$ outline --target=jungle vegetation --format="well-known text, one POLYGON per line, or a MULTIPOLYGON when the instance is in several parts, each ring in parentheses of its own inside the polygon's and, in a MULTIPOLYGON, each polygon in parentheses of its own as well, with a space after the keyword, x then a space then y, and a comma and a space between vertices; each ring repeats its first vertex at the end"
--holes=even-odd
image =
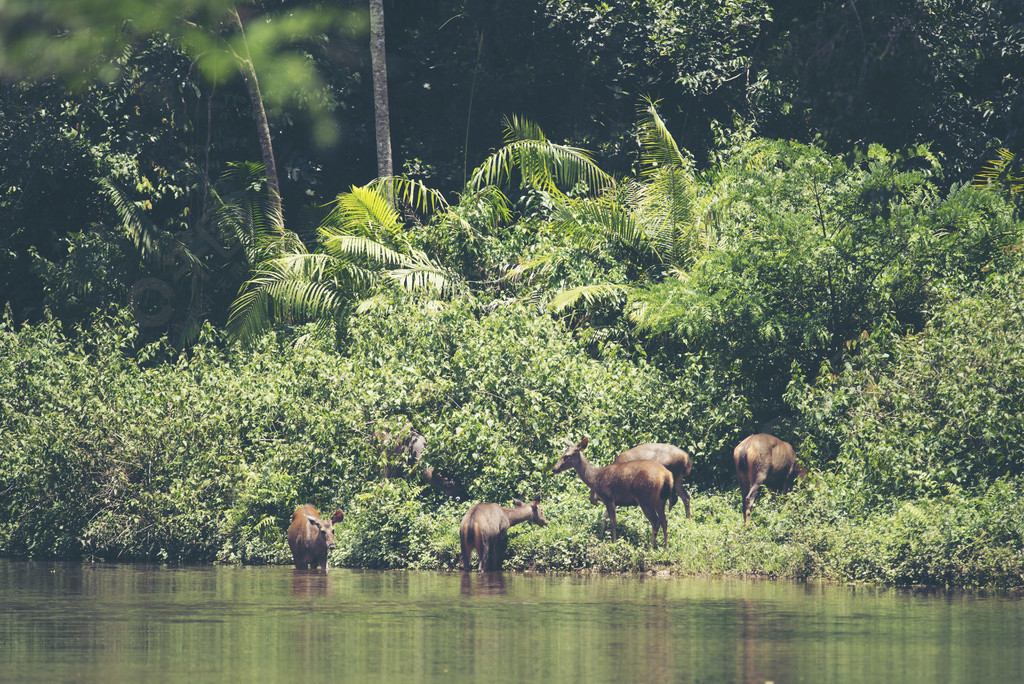
POLYGON ((368 12, 364 2, 181 0, 165 3, 11 2, 0 7, 0 232, 0 553, 17 556, 129 561, 287 563, 284 531, 296 505, 343 508, 332 565, 456 569, 459 520, 469 504, 435 492, 373 435, 418 430, 428 441, 422 460, 462 481, 472 502, 540 496, 549 527, 512 530, 507 569, 680 572, 954 586, 1024 586, 1024 310, 1022 126, 1024 107, 1024 18, 1020 2, 588 2, 574 0, 383 2, 394 176, 378 177, 368 12), (640 442, 670 442, 691 453, 694 518, 670 514, 669 549, 651 552, 641 512, 620 514, 618 543, 597 539, 601 515, 577 477, 550 473, 567 440, 587 437, 599 465, 640 442), (762 494, 744 526, 730 454, 741 438, 761 430, 791 441, 810 476, 785 498, 762 494))

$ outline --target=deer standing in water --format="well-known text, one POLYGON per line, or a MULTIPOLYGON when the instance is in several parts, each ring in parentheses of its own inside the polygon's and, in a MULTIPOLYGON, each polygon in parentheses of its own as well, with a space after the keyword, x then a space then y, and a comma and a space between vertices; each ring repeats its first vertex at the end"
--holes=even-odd
POLYGON ((526 503, 514 498, 515 507, 507 508, 495 503, 479 503, 471 507, 463 517, 460 527, 460 543, 464 572, 470 572, 470 561, 472 552, 476 550, 480 572, 501 570, 507 544, 507 532, 510 527, 528 521, 546 527, 547 522, 539 508, 539 496, 530 503, 526 503))
POLYGON ((334 525, 342 521, 344 514, 339 508, 328 521, 321 519, 316 508, 308 503, 295 509, 287 535, 287 540, 297 569, 313 568, 319 566, 325 573, 328 569, 328 552, 336 547, 334 525))

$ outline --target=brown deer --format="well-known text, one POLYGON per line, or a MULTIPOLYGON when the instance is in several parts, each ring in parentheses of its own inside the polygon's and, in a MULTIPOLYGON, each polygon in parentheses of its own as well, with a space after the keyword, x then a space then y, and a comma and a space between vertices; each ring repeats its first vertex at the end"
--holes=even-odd
POLYGON ((405 437, 400 439, 388 431, 382 432, 376 431, 371 435, 372 440, 381 453, 381 463, 378 467, 378 476, 385 478, 397 478, 404 477, 419 462, 426 444, 424 437, 414 430, 406 426, 409 431, 405 437))
POLYGON ((468 498, 465 488, 455 476, 438 469, 422 460, 422 455, 426 446, 425 438, 414 429, 410 429, 405 439, 398 440, 389 432, 374 432, 372 438, 382 451, 383 463, 378 469, 378 476, 385 478, 401 478, 418 469, 421 479, 432 488, 457 501, 462 501, 468 498))
MULTIPOLYGON (((682 498, 686 512, 686 518, 691 519, 690 496, 682 479, 690 475, 692 464, 691 457, 686 451, 673 445, 661 443, 647 443, 629 449, 619 454, 613 463, 626 463, 639 460, 652 460, 664 466, 672 473, 674 482, 674 491, 669 503, 669 512, 673 508, 677 498, 682 498)), ((595 493, 591 492, 590 500, 594 506, 600 501, 595 493)), ((604 522, 602 522, 602 537, 604 533, 604 522)))
POLYGON ((449 497, 457 501, 462 501, 468 498, 465 489, 458 479, 454 477, 436 469, 431 465, 425 464, 421 472, 421 477, 427 484, 449 497))
POLYGON ((652 525, 652 549, 656 548, 657 534, 659 527, 664 531, 664 548, 667 548, 667 519, 664 506, 672 494, 674 485, 672 473, 664 466, 651 460, 641 460, 624 463, 614 463, 603 468, 591 465, 582 453, 588 444, 588 438, 584 438, 579 444, 569 446, 554 466, 554 472, 558 473, 574 467, 581 479, 604 505, 611 522, 613 542, 617 539, 615 506, 638 505, 652 525))
POLYGON ((794 449, 790 444, 772 435, 761 433, 752 435, 743 440, 734 450, 734 461, 742 499, 742 510, 745 523, 749 523, 751 509, 761 485, 784 494, 790 491, 798 478, 804 478, 808 472, 797 463, 794 449))
POLYGON ((514 508, 507 508, 495 503, 481 503, 473 505, 463 517, 460 527, 460 539, 463 570, 469 573, 471 568, 470 561, 472 552, 476 550, 480 572, 501 570, 507 544, 507 531, 512 526, 529 521, 541 526, 548 525, 539 507, 539 496, 530 503, 526 503, 514 498, 514 508))
POLYGON ((334 524, 342 521, 344 514, 339 508, 328 521, 321 519, 316 508, 308 503, 298 508, 293 512, 292 521, 287 534, 288 543, 297 569, 304 569, 318 566, 324 571, 328 571, 328 552, 335 548, 334 524))

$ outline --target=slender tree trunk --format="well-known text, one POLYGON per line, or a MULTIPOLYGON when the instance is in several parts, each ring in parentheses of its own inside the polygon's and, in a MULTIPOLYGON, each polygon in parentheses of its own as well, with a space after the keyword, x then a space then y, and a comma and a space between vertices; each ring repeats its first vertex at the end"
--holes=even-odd
POLYGON ((284 228, 283 212, 278 175, 273 151, 271 134, 255 69, 245 38, 245 29, 237 8, 232 13, 238 29, 241 33, 245 47, 245 55, 238 55, 241 74, 248 90, 254 117, 256 122, 258 137, 262 155, 268 190, 270 205, 269 209, 271 221, 280 229, 284 228))
POLYGON ((378 171, 378 176, 383 178, 393 175, 393 168, 391 148, 386 64, 385 59, 385 41, 383 0, 369 0, 370 16, 370 47, 373 82, 378 171))

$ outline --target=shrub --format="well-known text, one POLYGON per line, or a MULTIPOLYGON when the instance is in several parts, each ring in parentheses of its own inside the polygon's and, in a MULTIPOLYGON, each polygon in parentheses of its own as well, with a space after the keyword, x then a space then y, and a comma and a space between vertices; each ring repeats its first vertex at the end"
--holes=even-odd
POLYGON ((1024 357, 1019 352, 1019 341, 1024 333, 1024 284, 1019 267, 1006 275, 995 276, 965 297, 951 293, 921 334, 896 338, 885 336, 865 339, 858 353, 848 360, 838 376, 824 371, 814 388, 799 380, 790 387, 789 400, 797 408, 806 431, 804 443, 834 462, 850 485, 878 504, 894 496, 905 497, 940 496, 961 487, 986 486, 1001 476, 1024 471, 1024 411, 1024 385, 1019 381, 1024 373, 1024 357))

